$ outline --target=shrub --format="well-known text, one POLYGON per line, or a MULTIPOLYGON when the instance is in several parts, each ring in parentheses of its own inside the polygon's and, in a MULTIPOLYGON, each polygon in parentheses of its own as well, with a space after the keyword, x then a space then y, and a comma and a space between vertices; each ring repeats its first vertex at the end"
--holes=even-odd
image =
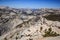
POLYGON ((4 38, 4 40, 7 40, 7 38, 4 38))
POLYGON ((60 21, 60 14, 51 14, 47 16, 44 16, 46 19, 54 21, 60 21))
POLYGON ((55 33, 57 32, 52 31, 52 28, 47 29, 49 30, 45 29, 45 34, 42 36, 45 37, 56 36, 60 36, 60 34, 55 33))
POLYGON ((40 32, 41 32, 43 28, 41 26, 40 28, 40 32))

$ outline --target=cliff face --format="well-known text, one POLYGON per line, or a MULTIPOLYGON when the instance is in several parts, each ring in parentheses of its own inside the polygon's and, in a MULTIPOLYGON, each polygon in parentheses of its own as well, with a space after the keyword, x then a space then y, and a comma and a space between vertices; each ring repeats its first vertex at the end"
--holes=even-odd
MULTIPOLYGON (((60 37, 60 25, 59 24, 60 24, 60 22, 59 21, 52 21, 52 20, 49 20, 47 19, 47 16, 51 15, 51 14, 54 15, 55 13, 56 15, 60 13, 59 10, 55 10, 55 9, 44 9, 43 11, 41 8, 40 11, 37 11, 37 10, 36 11, 33 11, 33 12, 31 11, 30 13, 26 13, 30 11, 30 9, 28 9, 28 11, 25 9, 25 10, 22 10, 22 9, 15 9, 16 8, 2 7, 2 8, 0 7, 0 40, 49 40, 48 37, 53 37, 53 38, 57 36, 59 36, 60 37), (45 37, 47 37, 47 39, 45 37), (27 12, 26 12, 27 11, 27 12)), ((57 37, 56 39, 58 39, 59 40, 60 38, 57 37)), ((54 39, 51 39, 54 40, 54 39)), ((50 17, 51 18, 51 17, 50 17)))

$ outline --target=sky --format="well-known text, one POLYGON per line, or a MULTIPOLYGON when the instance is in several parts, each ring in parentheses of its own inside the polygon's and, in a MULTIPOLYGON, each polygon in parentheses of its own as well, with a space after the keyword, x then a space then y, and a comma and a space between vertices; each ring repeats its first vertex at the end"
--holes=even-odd
POLYGON ((0 0, 0 6, 7 6, 15 8, 60 8, 60 0, 0 0))

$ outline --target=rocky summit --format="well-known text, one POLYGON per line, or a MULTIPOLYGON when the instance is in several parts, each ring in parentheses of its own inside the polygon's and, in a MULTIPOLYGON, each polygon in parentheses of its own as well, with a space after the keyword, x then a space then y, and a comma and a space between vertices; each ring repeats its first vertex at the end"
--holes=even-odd
POLYGON ((0 6, 0 40, 60 40, 60 9, 54 9, 50 8, 52 9, 47 8, 35 9, 31 9, 25 8, 27 9, 19 8, 21 9, 6 7, 8 6, 0 6))

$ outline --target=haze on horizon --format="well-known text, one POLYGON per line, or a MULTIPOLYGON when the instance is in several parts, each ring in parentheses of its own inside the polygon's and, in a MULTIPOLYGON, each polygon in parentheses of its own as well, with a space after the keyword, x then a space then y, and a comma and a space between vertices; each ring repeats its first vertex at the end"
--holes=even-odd
POLYGON ((60 8, 60 0, 0 0, 0 6, 7 6, 15 8, 60 8))

